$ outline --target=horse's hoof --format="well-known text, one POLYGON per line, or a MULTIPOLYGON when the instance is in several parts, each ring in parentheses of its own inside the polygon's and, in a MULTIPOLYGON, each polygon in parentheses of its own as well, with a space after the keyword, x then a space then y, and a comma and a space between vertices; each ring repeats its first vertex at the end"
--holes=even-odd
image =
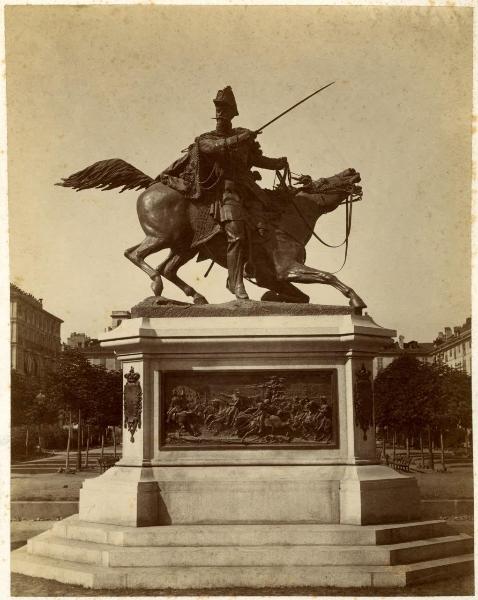
POLYGON ((206 298, 200 294, 196 293, 193 297, 193 302, 194 304, 203 305, 208 304, 208 302, 206 298))
POLYGON ((235 288, 234 293, 235 295, 237 300, 249 300, 249 297, 247 293, 243 284, 237 284, 235 288))
POLYGON ((152 291, 155 296, 161 296, 163 289, 163 284, 161 276, 158 275, 158 276, 154 278, 152 283, 151 286, 152 291))
POLYGON ((349 305, 353 308, 358 308, 362 309, 367 307, 367 306, 363 300, 354 292, 352 292, 349 296, 349 305))
POLYGON ((271 290, 267 290, 263 295, 262 294, 261 301, 264 301, 279 302, 279 295, 271 290))

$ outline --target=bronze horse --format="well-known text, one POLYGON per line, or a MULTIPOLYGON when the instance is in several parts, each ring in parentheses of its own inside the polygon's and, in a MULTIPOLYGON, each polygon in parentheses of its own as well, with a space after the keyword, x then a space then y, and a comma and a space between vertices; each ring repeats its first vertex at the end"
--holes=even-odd
MULTIPOLYGON (((142 242, 126 250, 124 255, 153 279, 152 288, 155 295, 160 296, 163 289, 163 277, 177 286, 197 304, 207 304, 207 299, 179 277, 177 273, 179 268, 198 255, 198 260, 209 258, 226 269, 226 240, 218 225, 210 229, 209 234, 197 240, 198 223, 204 223, 204 217, 208 210, 204 203, 194 202, 159 180, 161 176, 154 180, 121 159, 111 159, 96 163, 64 179, 58 185, 77 189, 99 188, 105 190, 123 187, 120 191, 146 188, 137 199, 137 214, 146 237, 142 242), (156 269, 144 262, 148 256, 166 248, 170 249, 169 255, 156 269)), ((308 303, 309 297, 292 284, 319 283, 333 286, 349 299, 350 306, 359 310, 367 306, 353 289, 342 282, 333 274, 307 266, 305 247, 312 236, 316 221, 321 215, 332 211, 345 202, 360 198, 363 190, 357 185, 361 176, 351 168, 334 176, 313 181, 308 175, 297 179, 299 187, 286 186, 284 178, 281 187, 267 191, 271 204, 267 208, 269 230, 265 240, 251 237, 249 254, 255 258, 246 273, 247 278, 258 286, 268 289, 261 299, 308 303)))

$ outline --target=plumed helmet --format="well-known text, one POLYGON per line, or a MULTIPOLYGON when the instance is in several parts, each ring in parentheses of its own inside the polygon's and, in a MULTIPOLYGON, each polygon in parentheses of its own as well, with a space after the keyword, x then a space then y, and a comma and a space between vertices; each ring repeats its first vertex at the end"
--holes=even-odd
POLYGON ((238 116, 238 112, 235 98, 232 90, 230 86, 226 86, 224 89, 218 90, 216 97, 213 101, 216 106, 223 104, 230 106, 234 112, 233 116, 238 116))

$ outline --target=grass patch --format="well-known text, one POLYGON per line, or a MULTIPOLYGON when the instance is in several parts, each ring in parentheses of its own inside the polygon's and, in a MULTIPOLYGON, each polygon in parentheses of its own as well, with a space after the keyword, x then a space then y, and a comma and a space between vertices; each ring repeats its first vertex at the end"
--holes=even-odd
POLYGON ((473 473, 471 465, 468 469, 452 470, 448 470, 445 472, 439 472, 411 473, 417 479, 422 499, 473 499, 473 473))

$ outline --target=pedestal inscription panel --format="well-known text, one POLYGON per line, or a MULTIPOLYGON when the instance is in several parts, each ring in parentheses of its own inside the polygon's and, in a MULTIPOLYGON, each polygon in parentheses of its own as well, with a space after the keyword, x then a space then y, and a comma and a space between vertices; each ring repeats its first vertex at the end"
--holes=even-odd
POLYGON ((163 373, 162 400, 162 447, 169 447, 222 449, 227 448, 278 446, 290 448, 316 447, 321 448, 338 448, 337 372, 334 368, 313 371, 271 371, 171 372, 163 373))

